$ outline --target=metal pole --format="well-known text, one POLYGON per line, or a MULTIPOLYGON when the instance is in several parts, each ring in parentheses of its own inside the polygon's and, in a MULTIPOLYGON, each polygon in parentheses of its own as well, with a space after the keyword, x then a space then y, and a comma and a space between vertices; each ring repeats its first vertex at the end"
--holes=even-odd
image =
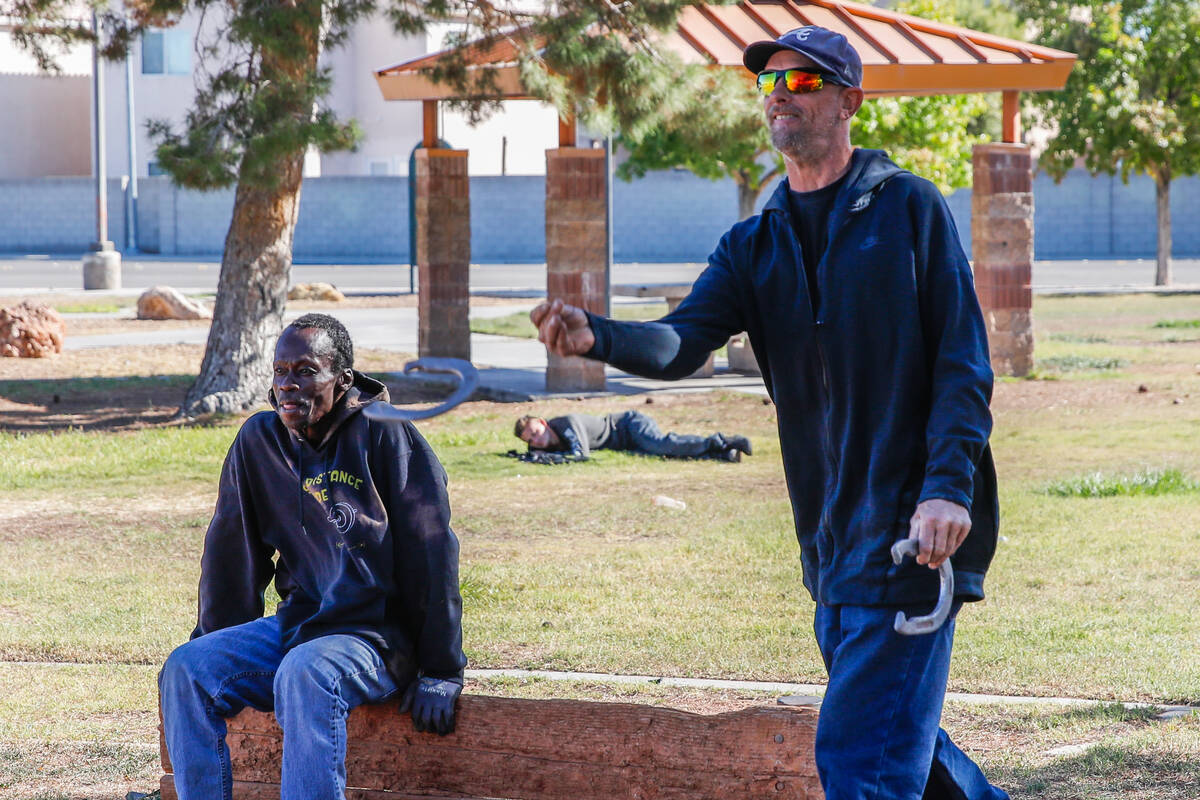
POLYGON ((108 226, 106 187, 107 176, 105 160, 105 128, 103 77, 101 73, 101 61, 99 55, 99 43, 100 31, 97 12, 92 10, 92 30, 96 39, 92 48, 93 90, 95 136, 94 141, 94 162, 96 178, 96 244, 108 242, 107 230, 108 226))
POLYGON ((607 206, 605 210, 604 226, 605 230, 604 251, 604 309, 605 317, 612 317, 612 133, 604 139, 604 164, 605 198, 607 206))
POLYGON ((136 253, 138 249, 137 220, 138 192, 138 167, 136 141, 136 128, 133 69, 133 60, 127 52, 125 61, 126 71, 125 78, 126 92, 129 175, 129 184, 126 196, 126 251, 136 253))
POLYGON ((94 9, 92 15, 92 28, 95 39, 92 51, 92 64, 94 144, 94 166, 96 178, 96 240, 82 259, 84 290, 119 289, 121 285, 121 256, 108 237, 106 148, 105 143, 104 83, 100 55, 100 28, 98 15, 94 9))

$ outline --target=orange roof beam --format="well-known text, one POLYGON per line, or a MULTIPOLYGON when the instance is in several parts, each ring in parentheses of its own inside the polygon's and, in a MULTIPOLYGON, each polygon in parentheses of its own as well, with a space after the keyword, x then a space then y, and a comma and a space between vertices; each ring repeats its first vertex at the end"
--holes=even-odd
MULTIPOLYGON (((847 0, 742 0, 734 5, 688 7, 679 17, 676 30, 662 41, 687 62, 741 69, 741 51, 751 41, 773 38, 801 24, 821 24, 847 34, 860 49, 864 64, 863 88, 869 96, 916 96, 946 94, 1061 90, 1077 58, 1071 53, 930 21, 847 0)), ((457 97, 454 88, 431 81, 428 71, 447 55, 443 52, 423 56, 377 71, 376 78, 385 100, 437 100, 457 97)), ((488 70, 505 99, 529 98, 529 92, 522 85, 512 42, 465 45, 468 70, 488 70)), ((1019 137, 1019 117, 1016 97, 1008 102, 1008 134, 1019 137)))

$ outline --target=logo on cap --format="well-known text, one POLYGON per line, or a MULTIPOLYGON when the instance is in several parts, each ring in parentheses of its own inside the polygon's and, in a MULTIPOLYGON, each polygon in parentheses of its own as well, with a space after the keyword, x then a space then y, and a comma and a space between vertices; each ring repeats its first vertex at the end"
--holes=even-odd
POLYGON ((812 27, 804 27, 793 32, 795 38, 800 41, 806 41, 810 36, 812 32, 812 27))

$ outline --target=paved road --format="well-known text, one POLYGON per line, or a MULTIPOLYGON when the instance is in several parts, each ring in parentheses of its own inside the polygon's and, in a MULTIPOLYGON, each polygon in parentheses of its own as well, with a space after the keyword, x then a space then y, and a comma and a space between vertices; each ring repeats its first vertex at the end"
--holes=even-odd
MULTIPOLYGON (((219 259, 198 257, 186 259, 135 256, 123 259, 121 287, 128 291, 140 290, 152 285, 165 284, 184 291, 215 291, 220 269, 219 259)), ((58 291, 83 289, 81 259, 64 255, 10 254, 0 256, 0 290, 19 291, 58 291)), ((321 264, 295 263, 291 276, 295 283, 322 281, 332 283, 344 291, 408 292, 410 285, 410 265, 404 264, 330 262, 321 264)), ((486 290, 545 293, 545 264, 472 265, 469 284, 474 291, 486 290)), ((613 271, 613 283, 691 282, 702 268, 703 264, 617 264, 613 271)))
MULTIPOLYGON (((497 397, 544 396, 545 349, 534 340, 472 334, 472 361, 481 368, 482 383, 497 397)), ((1155 268, 1153 261, 1056 261, 1036 263, 1034 271, 1035 291, 1150 289, 1155 268)), ((148 256, 126 260, 122 274, 122 295, 135 295, 150 285, 165 284, 187 291, 214 291, 220 263, 215 259, 171 259, 148 256)), ((0 256, 0 292, 82 292, 82 269, 78 258, 20 255, 0 256)), ((344 309, 337 312, 360 347, 415 353, 417 349, 417 309, 344 309)), ((300 264, 293 266, 294 282, 330 281, 346 292, 408 292, 410 268, 405 264, 300 264)), ((470 281, 473 292, 508 292, 531 298, 527 304, 473 307, 472 316, 499 315, 530 308, 545 288, 545 264, 472 265, 470 281)), ((643 380, 608 368, 608 390, 621 394, 654 391, 702 391, 719 388, 765 394, 761 379, 721 371, 714 378, 667 382, 643 380)), ((198 328, 123 334, 70 337, 65 345, 72 349, 133 344, 204 343, 207 332, 198 328)), ((613 271, 614 283, 672 283, 692 281, 704 265, 694 264, 617 264, 613 271)), ((1200 258, 1175 262, 1175 284, 1200 291, 1200 258)))
MULTIPOLYGON (((1069 288, 1090 289, 1147 288, 1153 285, 1155 265, 1152 260, 1079 260, 1075 261, 1037 261, 1033 269, 1034 291, 1058 291, 1069 288)), ((159 283, 188 291, 212 291, 216 288, 219 270, 219 258, 172 258, 142 255, 128 257, 122 264, 122 288, 131 293, 159 283)), ((70 255, 0 254, 0 290, 17 291, 82 290, 82 266, 79 258, 70 255)), ((293 266, 293 282, 328 281, 344 291, 409 291, 410 269, 408 264, 330 262, 319 264, 301 262, 293 266)), ((545 292, 545 264, 472 265, 469 282, 473 291, 545 292)), ((624 263, 613 265, 613 283, 666 283, 692 281, 705 265, 697 263, 624 263)), ((1200 259, 1176 259, 1173 266, 1173 283, 1182 288, 1200 288, 1200 259)))

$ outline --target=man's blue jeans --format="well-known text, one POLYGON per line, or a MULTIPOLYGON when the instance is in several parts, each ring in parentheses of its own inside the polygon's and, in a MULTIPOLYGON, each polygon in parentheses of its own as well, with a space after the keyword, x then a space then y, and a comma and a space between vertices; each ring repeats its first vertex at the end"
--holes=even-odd
POLYGON ((224 719, 248 706, 263 711, 274 710, 283 734, 281 800, 341 800, 345 790, 346 719, 350 709, 362 704, 382 701, 398 690, 377 651, 361 637, 330 634, 281 652, 279 625, 273 616, 198 637, 171 652, 159 676, 165 738, 174 773, 176 790, 181 800, 229 800, 233 793, 224 719))
POLYGON ((1007 800, 1007 793, 990 785, 976 764, 951 741, 939 725, 951 658, 955 615, 933 634, 903 636, 892 630, 896 608, 817 605, 814 625, 816 636, 830 680, 820 712, 815 745, 817 768, 828 800, 1007 800))
POLYGON ((694 458, 719 451, 725 444, 720 436, 702 436, 672 433, 664 434, 653 419, 635 410, 624 413, 616 419, 613 434, 613 441, 607 446, 611 449, 630 450, 651 455, 684 458, 694 458))

